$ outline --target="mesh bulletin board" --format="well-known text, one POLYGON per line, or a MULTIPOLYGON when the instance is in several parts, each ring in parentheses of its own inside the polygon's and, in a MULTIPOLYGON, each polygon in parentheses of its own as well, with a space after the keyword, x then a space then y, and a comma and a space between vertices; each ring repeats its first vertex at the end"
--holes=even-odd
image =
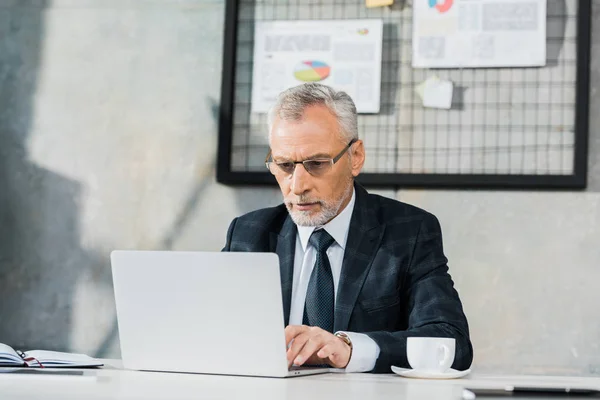
POLYGON ((226 14, 217 180, 227 184, 274 184, 275 180, 264 167, 264 158, 268 151, 266 114, 251 113, 254 22, 262 20, 337 19, 379 18, 384 20, 380 114, 359 114, 359 133, 365 144, 367 159, 359 181, 366 186, 418 187, 581 188, 586 186, 588 119, 590 31, 591 0, 547 0, 547 66, 540 68, 414 69, 411 65, 412 41, 412 8, 400 0, 397 7, 367 9, 363 0, 227 0, 226 14), (452 110, 424 109, 414 88, 433 74, 454 82, 455 89, 452 110))

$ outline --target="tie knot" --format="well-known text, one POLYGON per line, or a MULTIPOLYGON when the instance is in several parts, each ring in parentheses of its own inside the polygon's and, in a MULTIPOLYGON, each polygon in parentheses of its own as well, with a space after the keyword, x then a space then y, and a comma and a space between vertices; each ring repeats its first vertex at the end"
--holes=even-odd
POLYGON ((336 240, 323 229, 321 229, 313 232, 308 242, 318 251, 316 252, 321 252, 327 250, 336 240))

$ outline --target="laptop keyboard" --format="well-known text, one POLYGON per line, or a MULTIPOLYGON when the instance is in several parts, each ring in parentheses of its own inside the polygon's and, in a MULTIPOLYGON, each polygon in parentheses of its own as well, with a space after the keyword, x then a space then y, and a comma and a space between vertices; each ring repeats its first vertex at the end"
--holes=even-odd
POLYGON ((328 365, 321 365, 301 366, 294 366, 296 365, 289 367, 289 371, 297 371, 308 370, 332 368, 328 365))

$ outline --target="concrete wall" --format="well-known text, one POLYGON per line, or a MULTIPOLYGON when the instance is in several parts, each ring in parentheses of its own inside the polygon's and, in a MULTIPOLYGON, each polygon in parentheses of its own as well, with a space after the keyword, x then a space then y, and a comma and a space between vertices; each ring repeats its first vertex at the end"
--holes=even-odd
MULTIPOLYGON (((218 108, 224 2, 204 0, 0 0, 0 341, 22 348, 40 347, 114 357, 119 354, 108 254, 113 248, 220 250, 228 223, 235 215, 280 201, 277 189, 232 189, 214 183, 217 137, 215 116, 218 108)), ((450 265, 470 320, 479 371, 544 372, 600 375, 600 321, 599 317, 600 245, 600 116, 592 111, 591 127, 590 188, 585 192, 530 192, 398 190, 382 192, 433 211, 442 222, 450 265)), ((592 110, 600 107, 600 31, 594 27, 592 110)), ((600 21, 600 7, 594 8, 594 21, 600 21)))

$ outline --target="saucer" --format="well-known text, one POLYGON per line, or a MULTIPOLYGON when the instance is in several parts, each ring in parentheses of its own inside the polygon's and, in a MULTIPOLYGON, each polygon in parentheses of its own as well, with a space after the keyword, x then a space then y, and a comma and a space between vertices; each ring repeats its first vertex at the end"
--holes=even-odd
POLYGON ((393 372, 401 376, 409 378, 432 379, 455 379, 463 377, 469 374, 472 371, 469 369, 462 371, 451 369, 443 372, 429 371, 421 371, 412 369, 408 369, 392 366, 391 368, 393 372))

